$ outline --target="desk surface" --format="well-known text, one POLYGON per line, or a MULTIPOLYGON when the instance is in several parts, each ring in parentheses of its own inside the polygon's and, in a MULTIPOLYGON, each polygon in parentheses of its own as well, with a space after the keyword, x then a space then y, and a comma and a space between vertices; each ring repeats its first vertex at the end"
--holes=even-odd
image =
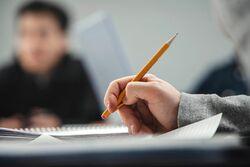
POLYGON ((221 138, 220 137, 209 140, 185 141, 166 141, 166 144, 160 144, 144 142, 145 147, 140 147, 144 144, 141 142, 141 146, 135 138, 134 144, 128 143, 122 144, 121 141, 119 145, 114 141, 113 143, 104 145, 97 144, 80 142, 59 144, 39 145, 31 145, 23 143, 22 144, 0 143, 0 166, 78 166, 141 166, 139 165, 148 166, 192 166, 225 165, 236 166, 240 164, 246 165, 250 165, 250 150, 247 146, 243 146, 236 138, 229 139, 221 138))

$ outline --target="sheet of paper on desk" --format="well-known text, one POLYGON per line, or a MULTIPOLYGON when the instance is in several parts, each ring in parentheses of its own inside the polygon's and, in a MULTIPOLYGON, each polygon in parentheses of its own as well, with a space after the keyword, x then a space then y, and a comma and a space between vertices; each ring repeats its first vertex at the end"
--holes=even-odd
POLYGON ((177 129, 169 132, 162 135, 158 136, 159 138, 174 139, 208 139, 212 137, 215 133, 219 125, 222 115, 222 113, 216 115, 211 117, 194 123, 177 129))
POLYGON ((43 134, 41 135, 35 139, 30 142, 30 144, 51 144, 62 143, 62 141, 56 138, 49 135, 43 134))

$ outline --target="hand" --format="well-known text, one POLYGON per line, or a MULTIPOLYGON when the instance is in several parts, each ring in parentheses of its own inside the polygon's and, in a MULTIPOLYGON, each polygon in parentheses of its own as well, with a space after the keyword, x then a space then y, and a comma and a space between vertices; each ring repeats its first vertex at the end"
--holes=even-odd
POLYGON ((126 95, 123 102, 125 105, 118 110, 120 116, 125 125, 128 126, 129 132, 132 134, 157 133, 164 133, 177 128, 177 118, 178 110, 180 99, 180 92, 167 82, 160 79, 153 75, 148 74, 144 77, 141 82, 130 82, 133 78, 133 76, 126 77, 113 81, 109 86, 104 99, 104 102, 109 112, 114 112, 117 108, 117 98, 122 90, 125 88, 126 92, 126 95))
POLYGON ((39 108, 34 108, 31 115, 29 119, 29 126, 32 127, 56 127, 61 125, 61 119, 60 121, 59 117, 52 113, 47 112, 45 109, 39 108))
POLYGON ((23 128, 24 125, 23 121, 24 122, 21 116, 17 115, 12 116, 7 118, 1 118, 0 121, 0 127, 11 128, 23 128))

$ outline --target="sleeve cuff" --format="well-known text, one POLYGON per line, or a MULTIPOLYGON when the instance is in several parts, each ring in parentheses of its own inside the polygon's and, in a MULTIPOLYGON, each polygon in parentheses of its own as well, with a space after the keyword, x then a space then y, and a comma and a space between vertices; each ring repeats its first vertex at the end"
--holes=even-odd
POLYGON ((210 104, 211 98, 207 95, 194 95, 185 93, 181 93, 181 97, 179 106, 177 119, 178 127, 180 127, 196 122, 206 118, 210 116, 211 114, 209 111, 211 107, 207 104, 210 104))

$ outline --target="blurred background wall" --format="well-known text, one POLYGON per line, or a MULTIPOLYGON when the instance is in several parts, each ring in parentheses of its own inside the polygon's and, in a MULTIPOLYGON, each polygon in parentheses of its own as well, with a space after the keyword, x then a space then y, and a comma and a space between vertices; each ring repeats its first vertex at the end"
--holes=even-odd
MULTIPOLYGON (((72 16, 72 23, 85 18, 89 15, 97 11, 105 11, 112 15, 116 27, 125 51, 128 57, 132 67, 135 72, 139 70, 146 62, 170 36, 179 31, 178 37, 165 57, 155 66, 151 72, 167 80, 181 90, 186 91, 190 90, 209 69, 220 62, 225 61, 229 58, 232 48, 231 44, 223 35, 218 27, 211 10, 211 5, 209 0, 190 0, 186 1, 180 0, 127 0, 125 1, 119 0, 54 0, 66 7, 72 16)), ((0 0, 0 67, 10 60, 13 46, 14 18, 15 9, 25 0, 0 0)))

